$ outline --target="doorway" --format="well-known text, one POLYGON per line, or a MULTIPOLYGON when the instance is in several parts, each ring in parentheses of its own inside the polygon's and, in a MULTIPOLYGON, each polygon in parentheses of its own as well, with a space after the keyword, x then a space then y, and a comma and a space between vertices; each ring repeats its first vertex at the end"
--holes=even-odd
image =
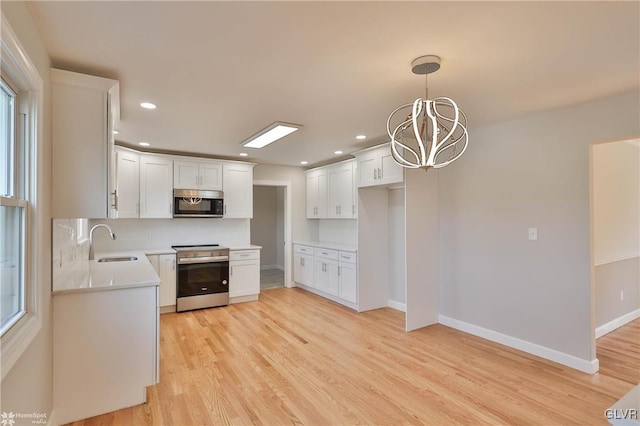
POLYGON ((274 288, 291 287, 291 182, 286 181, 254 180, 253 197, 254 214, 250 222, 251 243, 262 247, 260 265, 260 279, 261 291, 269 290, 274 288))
POLYGON ((593 325, 596 339, 640 317, 640 223, 638 219, 640 212, 640 139, 628 140, 593 144, 591 150, 591 189, 592 275, 593 325))

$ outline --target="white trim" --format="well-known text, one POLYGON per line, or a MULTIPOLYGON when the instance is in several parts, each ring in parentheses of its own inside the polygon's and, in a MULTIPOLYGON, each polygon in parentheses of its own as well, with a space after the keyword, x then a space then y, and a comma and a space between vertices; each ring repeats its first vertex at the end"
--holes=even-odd
POLYGON ((630 322, 640 318, 640 308, 635 310, 621 316, 600 326, 595 329, 595 339, 599 338, 630 322))
POLYGON ((387 303, 389 307, 406 313, 406 303, 403 303, 389 299, 387 303))
POLYGON ((253 186, 269 186, 284 187, 285 189, 284 236, 284 287, 289 288, 293 286, 292 273, 292 191, 292 181, 274 180, 253 180, 253 186))
POLYGON ((13 31, 3 13, 0 28, 0 58, 3 72, 20 90, 19 96, 28 100, 28 134, 31 135, 25 153, 27 158, 29 178, 28 185, 25 189, 25 196, 29 203, 27 215, 26 245, 28 251, 26 255, 27 267, 26 280, 27 278, 26 302, 27 314, 1 337, 0 373, 1 379, 5 377, 32 342, 42 327, 43 297, 40 283, 47 278, 43 266, 47 250, 39 238, 44 235, 48 218, 44 213, 41 206, 45 204, 42 194, 43 177, 40 173, 40 160, 43 148, 43 113, 44 109, 43 80, 13 31))
POLYGON ((575 356, 507 335, 469 323, 451 318, 443 315, 439 315, 439 323, 444 325, 479 337, 514 348, 569 367, 590 374, 595 374, 599 369, 599 363, 598 359, 588 360, 582 359, 575 356))
POLYGON ((47 421, 47 426, 57 426, 58 424, 55 419, 55 411, 53 408, 49 414, 47 421))
POLYGON ((629 253, 624 255, 599 259, 594 261, 594 265, 597 267, 603 265, 617 262, 622 261, 638 258, 640 257, 640 253, 629 253))

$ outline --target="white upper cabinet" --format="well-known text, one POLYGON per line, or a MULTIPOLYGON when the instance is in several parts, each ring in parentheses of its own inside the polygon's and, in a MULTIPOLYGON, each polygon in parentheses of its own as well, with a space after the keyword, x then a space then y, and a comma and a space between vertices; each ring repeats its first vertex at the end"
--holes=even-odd
POLYGON ((111 209, 113 186, 112 172, 113 130, 119 119, 119 86, 118 81, 55 69, 51 69, 52 115, 52 194, 52 217, 108 218, 111 209))
POLYGON ((354 171, 355 161, 347 161, 332 166, 328 168, 328 218, 352 218, 356 217, 356 210, 354 198, 354 171))
POLYGON ((344 218, 357 218, 357 194, 354 179, 356 167, 355 159, 342 162, 307 171, 306 175, 307 203, 307 219, 344 218))
POLYGON ((139 195, 140 187, 139 183, 140 167, 140 155, 138 152, 123 148, 115 147, 116 178, 114 196, 114 200, 115 218, 135 218, 139 217, 139 195))
POLYGON ((223 170, 224 218, 253 218, 253 169, 256 164, 246 163, 224 163, 223 170))
POLYGON ((140 157, 140 218, 171 218, 173 215, 173 162, 171 159, 161 155, 152 155, 142 154, 140 157))
POLYGON ((311 219, 326 218, 327 216, 328 197, 327 176, 327 170, 323 168, 310 171, 306 173, 306 187, 307 201, 306 205, 307 211, 307 218, 311 219))
POLYGON ((174 169, 173 188, 178 189, 223 190, 222 168, 222 164, 215 162, 201 162, 176 160, 174 163, 174 169))
POLYGON ((404 178, 404 169, 394 161, 391 152, 390 143, 386 143, 378 146, 354 153, 357 160, 357 186, 362 187, 393 184, 403 182, 404 178))

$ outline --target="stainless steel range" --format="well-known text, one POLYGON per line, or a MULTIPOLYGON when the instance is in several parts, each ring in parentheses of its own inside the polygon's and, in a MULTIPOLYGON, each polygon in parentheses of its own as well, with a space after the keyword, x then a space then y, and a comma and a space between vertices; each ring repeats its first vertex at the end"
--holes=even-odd
POLYGON ((229 292, 228 288, 229 276, 229 249, 213 244, 214 245, 171 246, 177 253, 177 295, 176 312, 227 305, 229 301, 229 292))

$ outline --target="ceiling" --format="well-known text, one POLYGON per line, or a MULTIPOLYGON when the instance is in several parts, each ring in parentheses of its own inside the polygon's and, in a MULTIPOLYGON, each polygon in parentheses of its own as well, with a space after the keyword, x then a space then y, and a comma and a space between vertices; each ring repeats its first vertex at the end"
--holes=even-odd
POLYGON ((304 159, 311 165, 334 160, 336 149, 347 153, 385 141, 387 115, 398 106, 424 95, 424 77, 412 74, 409 63, 418 56, 431 54, 442 56, 442 69, 429 76, 429 95, 453 97, 469 118, 470 145, 474 128, 640 88, 640 2, 187 2, 117 1, 29 2, 29 6, 56 67, 120 80, 121 120, 117 141, 131 146, 147 140, 151 148, 236 158, 241 151, 250 154, 246 159, 263 163, 298 165, 304 159), (240 142, 276 120, 304 125, 302 129, 261 150, 241 148, 240 142), (139 107, 141 101, 151 101, 159 106, 152 112, 139 107), (357 134, 367 135, 365 142, 354 139, 357 134))

